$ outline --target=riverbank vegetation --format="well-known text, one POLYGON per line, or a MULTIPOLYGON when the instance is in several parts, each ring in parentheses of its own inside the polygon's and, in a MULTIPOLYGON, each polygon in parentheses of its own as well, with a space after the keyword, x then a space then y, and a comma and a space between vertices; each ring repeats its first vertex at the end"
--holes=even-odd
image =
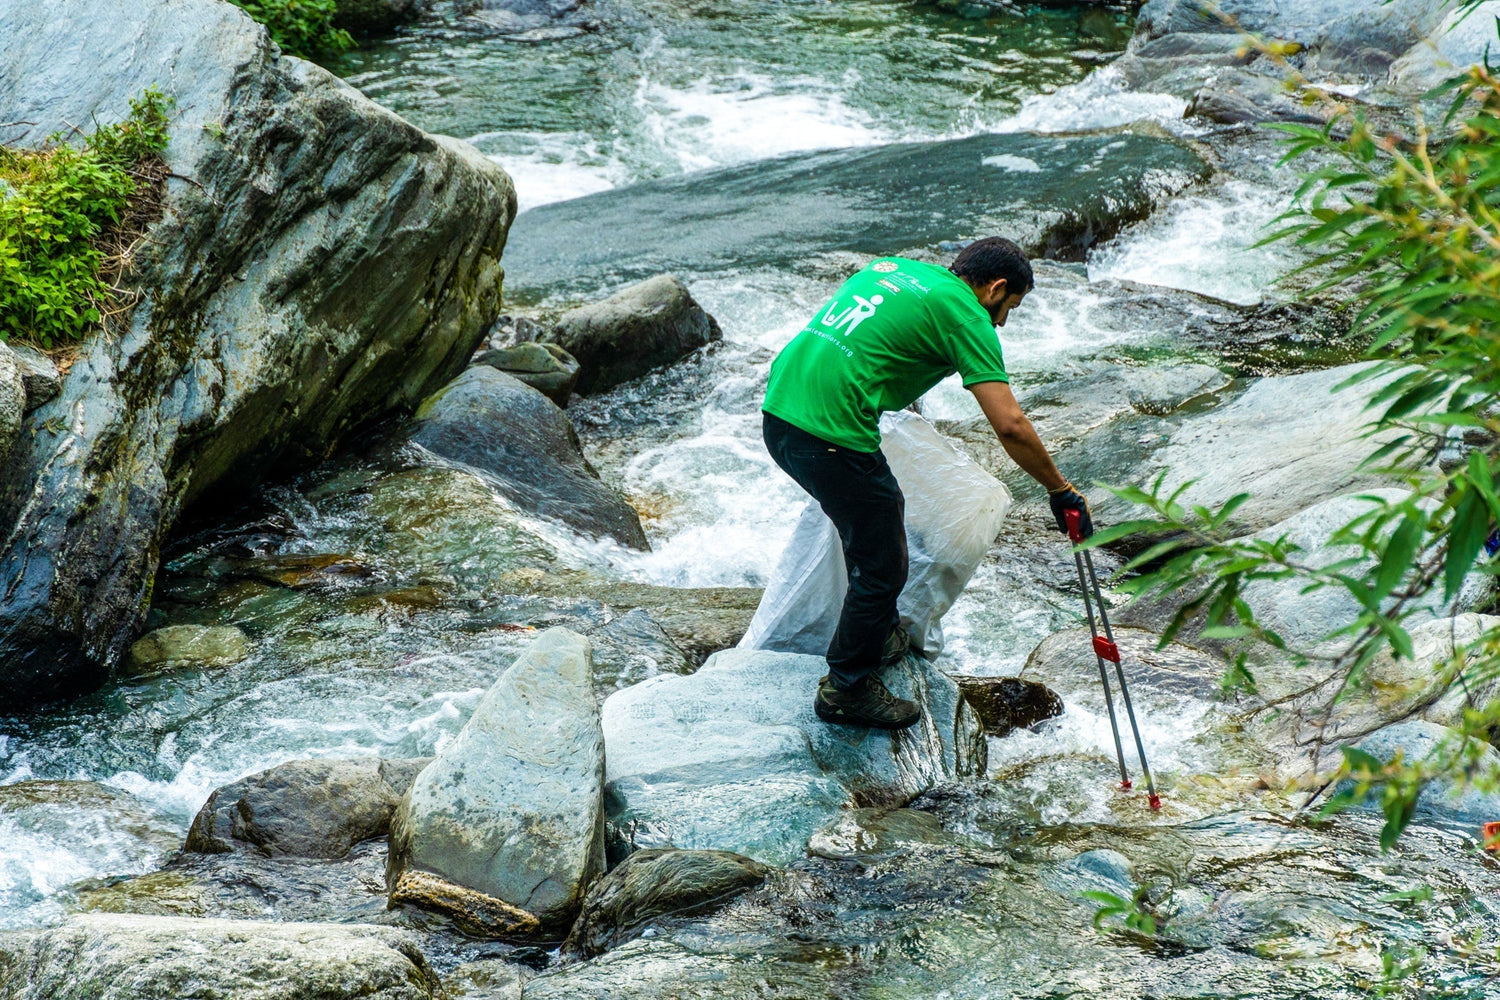
MULTIPOLYGON (((1364 670, 1383 649, 1410 658, 1414 647, 1407 626, 1433 605, 1451 602, 1496 575, 1494 524, 1500 520, 1500 81, 1492 69, 1476 66, 1427 97, 1447 99, 1447 114, 1429 122, 1420 111, 1403 130, 1378 129, 1357 112, 1340 106, 1324 128, 1288 124, 1288 163, 1316 156, 1323 165, 1304 173, 1296 204, 1273 239, 1292 240, 1318 254, 1310 267, 1328 269, 1320 288, 1355 288, 1356 332, 1371 337, 1367 366, 1345 383, 1372 390, 1367 469, 1383 472, 1404 494, 1392 499, 1371 498, 1369 509, 1333 532, 1337 558, 1301 549, 1286 538, 1230 537, 1231 513, 1248 499, 1241 494, 1214 510, 1183 502, 1188 487, 1121 490, 1119 495, 1150 507, 1151 517, 1104 529, 1090 543, 1098 546, 1133 535, 1151 541, 1127 566, 1121 589, 1133 594, 1188 595, 1162 638, 1167 643, 1190 621, 1206 622, 1205 636, 1242 644, 1229 684, 1254 688, 1257 645, 1334 681, 1325 712, 1368 683, 1364 670), (1247 585, 1259 580, 1300 581, 1307 593, 1338 587, 1353 597, 1363 611, 1316 649, 1295 649, 1261 620, 1243 596, 1247 585)), ((1490 789, 1500 782, 1481 762, 1480 749, 1500 731, 1500 703, 1473 695, 1500 678, 1500 629, 1489 629, 1435 669, 1469 696, 1457 735, 1426 759, 1383 761, 1351 748, 1337 777, 1348 778, 1324 808, 1338 809, 1375 795, 1386 815, 1381 845, 1389 847, 1413 816, 1423 785, 1440 776, 1490 789)))
POLYGON ((96 126, 95 131, 75 144, 70 134, 60 132, 38 149, 0 146, 0 340, 18 339, 49 348, 80 339, 130 302, 118 283, 129 267, 132 250, 155 214, 167 169, 161 157, 168 143, 167 124, 170 100, 154 87, 130 102, 131 114, 119 123, 96 126))
POLYGON ((335 55, 353 48, 356 43, 349 32, 334 25, 337 10, 337 0, 230 0, 267 28, 272 39, 288 54, 306 58, 335 55))

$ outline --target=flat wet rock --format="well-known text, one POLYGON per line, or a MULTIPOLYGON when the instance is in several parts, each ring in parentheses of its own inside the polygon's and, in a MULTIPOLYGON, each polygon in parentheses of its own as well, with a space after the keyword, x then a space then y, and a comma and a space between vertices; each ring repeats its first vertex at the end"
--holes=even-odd
POLYGON ((994 134, 937 142, 895 144, 872 150, 817 152, 639 184, 531 210, 515 226, 506 248, 508 286, 529 299, 544 293, 588 294, 599 282, 622 283, 666 271, 694 273, 784 265, 832 252, 882 254, 929 246, 967 233, 1005 232, 1032 254, 1077 259, 1088 246, 1149 213, 1157 201, 1208 175, 1208 165, 1185 145, 1171 140, 1124 133, 1062 137, 1024 134, 994 134))
POLYGON ((900 806, 935 784, 983 770, 984 746, 980 726, 950 679, 914 656, 883 674, 892 692, 924 705, 924 718, 911 729, 895 733, 825 724, 811 711, 816 682, 827 666, 821 657, 734 649, 714 656, 692 676, 655 678, 612 695, 604 704, 603 725, 608 746, 606 804, 617 851, 653 847, 732 850, 775 865, 801 854, 810 834, 847 803, 900 806))

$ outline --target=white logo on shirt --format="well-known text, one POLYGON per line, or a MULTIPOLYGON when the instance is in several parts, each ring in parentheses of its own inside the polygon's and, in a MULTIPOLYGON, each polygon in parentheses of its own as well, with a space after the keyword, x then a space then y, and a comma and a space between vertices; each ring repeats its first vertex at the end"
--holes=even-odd
POLYGON ((873 270, 880 273, 890 273, 897 270, 898 266, 895 262, 889 261, 881 261, 872 265, 873 270))
POLYGON ((840 302, 836 300, 829 303, 819 321, 823 326, 843 330, 845 334, 852 334, 863 321, 873 315, 884 300, 883 296, 877 294, 868 299, 858 295, 852 296, 856 304, 841 312, 835 312, 840 302))

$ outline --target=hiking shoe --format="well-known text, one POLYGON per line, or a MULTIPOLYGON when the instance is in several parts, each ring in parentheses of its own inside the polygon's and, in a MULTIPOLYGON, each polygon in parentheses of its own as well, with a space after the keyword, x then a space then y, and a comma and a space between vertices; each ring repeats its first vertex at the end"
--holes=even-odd
POLYGON ((910 650, 910 637, 907 630, 898 625, 891 630, 883 646, 881 663, 883 667, 894 665, 902 660, 910 650))
POLYGON ((921 716, 921 710, 915 702, 897 698, 873 675, 867 675, 853 687, 845 690, 836 689, 826 675, 820 680, 814 705, 815 711, 819 718, 828 723, 889 729, 903 729, 917 722, 921 716))

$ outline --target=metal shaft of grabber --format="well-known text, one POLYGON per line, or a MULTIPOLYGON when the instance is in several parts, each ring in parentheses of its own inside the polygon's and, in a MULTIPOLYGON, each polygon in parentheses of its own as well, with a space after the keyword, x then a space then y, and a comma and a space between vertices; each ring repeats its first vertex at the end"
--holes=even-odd
MULTIPOLYGON (((1106 668, 1098 648, 1098 631, 1095 621, 1088 583, 1086 579, 1083 560, 1079 552, 1075 549, 1074 557, 1081 590, 1082 590, 1098 668, 1109 718, 1121 776, 1121 788, 1129 790, 1132 786, 1125 762, 1122 743, 1106 668)), ((1070 537, 1075 543, 1083 540, 1077 514, 1070 511, 1067 516, 1070 537)))
POLYGON ((1160 809, 1160 799, 1154 788, 1154 784, 1147 762, 1142 738, 1129 693, 1117 645, 1113 636, 1090 552, 1084 550, 1083 561, 1086 566, 1095 601, 1098 605, 1100 622, 1105 633, 1105 637, 1119 684, 1128 719, 1130 723, 1138 756, 1147 787, 1149 804, 1154 809, 1160 809))

